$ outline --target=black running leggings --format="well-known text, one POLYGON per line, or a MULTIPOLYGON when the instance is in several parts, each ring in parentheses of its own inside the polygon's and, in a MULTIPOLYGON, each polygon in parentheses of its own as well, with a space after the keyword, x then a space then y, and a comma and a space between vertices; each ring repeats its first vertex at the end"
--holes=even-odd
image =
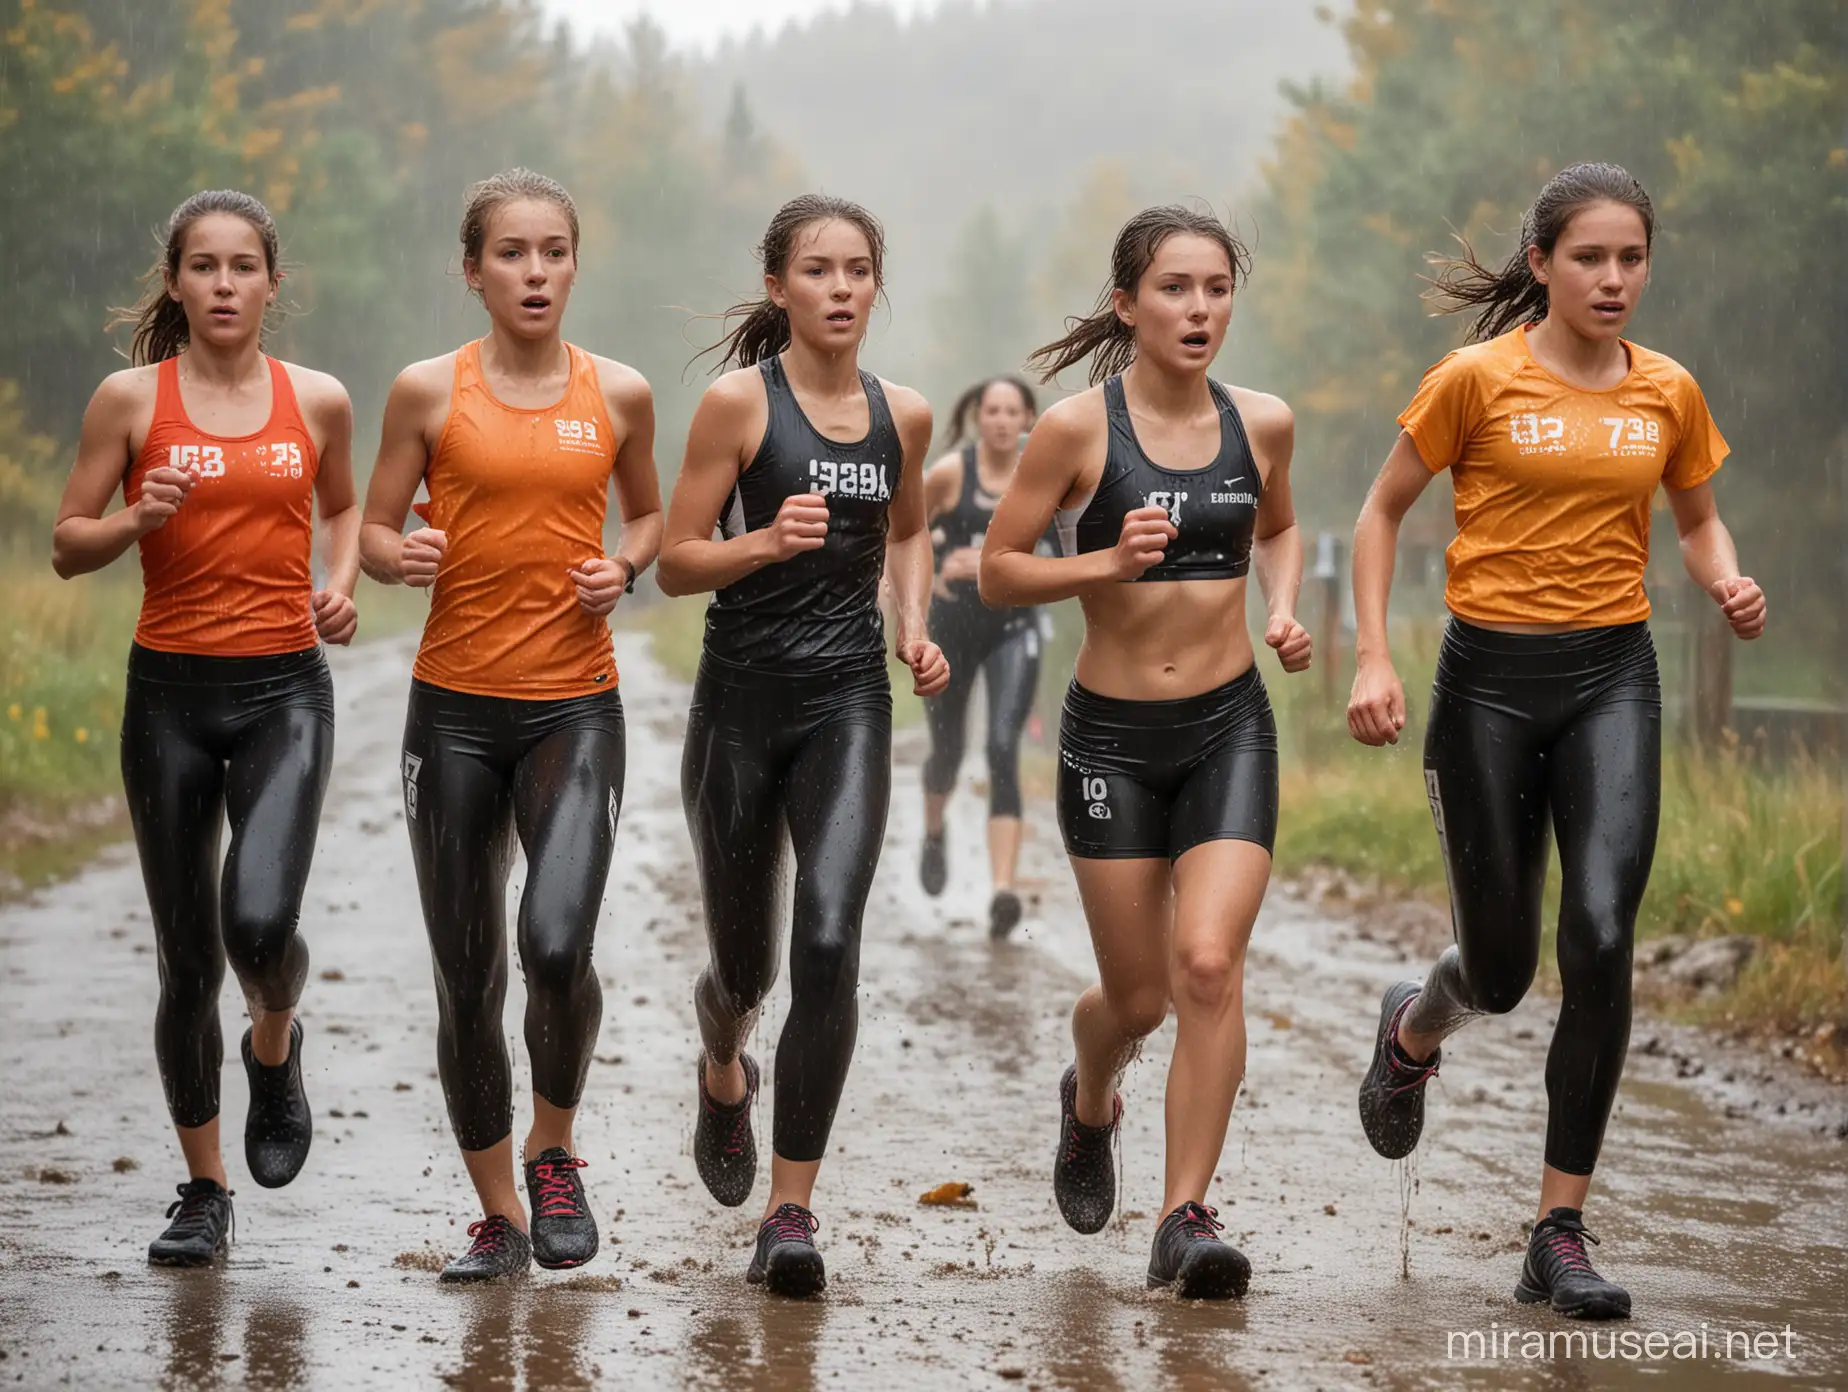
POLYGON ((310 959, 297 927, 333 752, 334 712, 331 679, 320 648, 270 657, 234 658, 156 652, 136 644, 131 651, 120 742, 124 786, 151 912, 161 982, 154 1043, 169 1110, 176 1127, 196 1128, 218 1116, 222 1044, 218 1002, 227 956, 247 1000, 266 1012, 292 1009, 299 999, 310 959), (221 827, 228 817, 231 839, 220 870, 221 827))
POLYGON ((1560 1171, 1583 1175, 1593 1171, 1624 1063, 1630 1026, 1632 933, 1654 854, 1660 801, 1660 696, 1655 651, 1645 623, 1543 636, 1502 634, 1452 620, 1442 643, 1423 756, 1427 788, 1447 867, 1456 943, 1440 960, 1406 1018, 1415 1032, 1447 1034, 1478 1014, 1510 1012, 1525 995, 1537 967, 1550 828, 1557 836, 1563 878, 1557 944, 1563 995, 1546 1068, 1549 1111, 1545 1162, 1560 1171))
POLYGON ((779 969, 779 914, 787 829, 796 864, 790 947, 791 1003, 775 1053, 774 1150, 787 1161, 814 1161, 823 1157, 857 1036, 857 978, 863 914, 883 841, 890 789, 891 707, 889 681, 883 666, 858 672, 793 676, 744 669, 703 656, 688 719, 682 770, 683 800, 700 872, 711 958, 695 987, 696 1008, 706 1053, 722 1065, 736 1058, 779 969))
POLYGON ((567 699, 525 700, 461 693, 414 680, 406 724, 402 767, 408 827, 436 978, 439 1069, 453 1129, 462 1150, 485 1150, 510 1135, 512 1123, 511 1063, 502 1025, 507 979, 506 889, 516 834, 527 858, 527 876, 518 911, 517 944, 527 990, 525 1033, 535 1093, 554 1107, 575 1108, 581 1096, 601 1021, 602 996, 593 961, 595 931, 612 855, 625 774, 625 737, 622 704, 616 690, 567 699))
POLYGON ((955 608, 981 603, 974 598, 949 604, 940 601, 933 605, 932 629, 950 665, 950 683, 940 694, 924 701, 931 748, 922 772, 926 793, 945 796, 953 790, 964 752, 968 706, 978 672, 985 678, 987 701, 987 745, 990 818, 1022 816, 1019 768, 1021 734, 1031 710, 1038 682, 1041 642, 1034 615, 977 616, 975 623, 955 615, 955 608))

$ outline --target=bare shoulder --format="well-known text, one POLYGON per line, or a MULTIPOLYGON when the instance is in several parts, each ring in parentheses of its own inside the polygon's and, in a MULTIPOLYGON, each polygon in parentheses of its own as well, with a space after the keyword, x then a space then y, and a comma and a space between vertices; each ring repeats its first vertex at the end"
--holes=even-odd
POLYGON ((964 466, 963 452, 960 447, 943 454, 927 466, 925 473, 927 478, 934 477, 949 478, 953 477, 959 480, 964 466))
POLYGON ((1294 420, 1292 409, 1278 396, 1242 387, 1227 385, 1239 414, 1253 443, 1264 453, 1274 455, 1280 451, 1287 454, 1293 442, 1294 420))
POLYGON ((932 421, 932 410, 922 394, 911 388, 889 382, 882 378, 880 382, 895 424, 901 433, 918 428, 928 429, 932 421))
POLYGON ((142 410, 151 410, 158 387, 158 364, 121 369, 108 375, 99 383, 91 398, 90 411, 102 419, 130 418, 142 410))
POLYGON ((1067 447, 1079 446, 1102 435, 1107 428, 1107 421, 1103 387, 1099 385, 1063 399, 1046 408, 1040 415, 1033 428, 1032 435, 1048 445, 1067 447))
POLYGON ((457 353, 453 351, 413 363, 401 370, 393 384, 392 396, 410 404, 435 405, 447 402, 453 386, 457 353))
POLYGON ((723 373, 707 387, 701 398, 701 409, 713 408, 729 413, 748 412, 751 408, 763 408, 768 401, 761 371, 754 365, 730 370, 723 373))
POLYGON ((350 420, 352 413, 350 397, 344 385, 333 375, 286 361, 283 365, 304 415, 330 421, 350 420))
POLYGON ((652 410, 652 391, 645 377, 636 369, 619 361, 591 353, 591 360, 596 371, 599 388, 605 399, 612 407, 626 414, 652 410))

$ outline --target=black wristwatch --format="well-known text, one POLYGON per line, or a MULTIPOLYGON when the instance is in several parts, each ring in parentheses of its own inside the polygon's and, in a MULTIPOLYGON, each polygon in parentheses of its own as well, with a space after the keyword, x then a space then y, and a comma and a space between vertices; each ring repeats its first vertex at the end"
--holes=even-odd
POLYGON ((623 590, 624 594, 633 594, 637 575, 637 571, 633 563, 623 556, 619 555, 612 559, 626 568, 627 572, 627 578, 623 590))

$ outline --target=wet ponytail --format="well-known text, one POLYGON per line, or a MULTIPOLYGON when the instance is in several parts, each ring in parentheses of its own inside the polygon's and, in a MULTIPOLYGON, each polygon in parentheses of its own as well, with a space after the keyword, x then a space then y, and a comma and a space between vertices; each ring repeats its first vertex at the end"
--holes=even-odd
MULTIPOLYGON (((176 208, 168 221, 163 254, 142 278, 146 288, 134 307, 112 309, 105 331, 130 323, 134 328, 129 357, 136 367, 156 363, 178 355, 191 341, 184 306, 169 293, 177 278, 187 232, 200 218, 219 213, 241 217, 256 230, 262 243, 267 271, 273 286, 280 273, 279 239, 275 223, 265 206, 253 196, 234 190, 209 190, 196 193, 176 208)), ((263 330, 271 329, 283 310, 273 305, 265 314, 263 330)))
POLYGON ((1117 315, 1112 294, 1119 290, 1132 297, 1163 243, 1182 232, 1201 236, 1218 243, 1228 256, 1234 287, 1250 273, 1250 253, 1224 223, 1210 213, 1175 205, 1147 209, 1133 216, 1119 232, 1112 254, 1112 276, 1089 316, 1067 318, 1065 336, 1031 353, 1027 366, 1041 371, 1041 383, 1049 383, 1063 370, 1090 358, 1089 381, 1093 386, 1126 369, 1135 358, 1134 329, 1117 315))
MULTIPOLYGON (((883 287, 884 231, 877 218, 856 202, 818 194, 804 194, 784 204, 774 215, 756 254, 765 274, 780 278, 786 273, 799 233, 814 223, 837 220, 851 224, 864 235, 870 247, 875 284, 883 287)), ((736 303, 716 317, 724 323, 742 321, 725 333, 718 343, 696 355, 693 362, 712 353, 721 353, 716 371, 733 366, 748 367, 783 351, 792 342, 789 315, 766 295, 758 299, 736 303)))
POLYGON ((1643 220, 1647 247, 1653 247, 1653 203, 1639 182, 1618 164, 1579 163, 1558 172, 1547 183, 1523 217, 1519 246, 1498 272, 1482 266, 1468 240, 1458 237, 1463 253, 1456 258, 1432 257, 1437 272, 1424 296, 1445 314, 1479 310, 1469 330, 1469 340, 1479 342, 1496 337, 1517 325, 1540 323, 1549 311, 1548 288, 1534 276, 1527 253, 1532 246, 1549 256, 1574 216, 1592 204, 1609 200, 1635 209, 1643 220))

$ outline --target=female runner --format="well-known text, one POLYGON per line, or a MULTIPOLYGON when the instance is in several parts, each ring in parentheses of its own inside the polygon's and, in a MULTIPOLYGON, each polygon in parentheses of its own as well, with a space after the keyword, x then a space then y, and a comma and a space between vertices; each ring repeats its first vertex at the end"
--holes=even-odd
POLYGON ((198 192, 176 208, 146 296, 122 321, 135 324, 130 368, 107 377, 92 397, 53 533, 53 567, 63 577, 99 570, 138 545, 145 593, 129 661, 121 740, 124 785, 150 906, 161 976, 154 1045, 170 1114, 190 1176, 148 1255, 154 1265, 203 1266, 227 1250, 233 1216, 217 1122, 222 1045, 217 1000, 228 956, 253 1021, 240 1046, 252 1096, 245 1129, 245 1159, 257 1184, 279 1188, 299 1174, 310 1148, 313 1125, 301 1078, 302 1027, 294 1013, 309 966, 298 923, 333 749, 334 697, 321 643, 347 644, 355 634, 358 514, 351 468, 351 405, 335 378, 265 356, 261 336, 280 284, 278 233, 267 209, 246 193, 198 192), (327 536, 325 589, 314 589, 311 546, 316 501, 327 536), (220 870, 220 821, 228 817, 231 839, 220 870), (126 507, 102 516, 118 485, 126 507))
POLYGON ((578 215, 566 190, 545 176, 515 168, 470 187, 461 232, 464 272, 491 319, 487 337, 405 369, 390 392, 361 538, 366 572, 382 582, 434 588, 409 700, 402 767, 407 822, 437 982, 440 1072, 451 1121, 484 1216, 468 1229, 474 1245, 441 1273, 451 1283, 489 1279, 525 1269, 579 1267, 597 1253, 598 1230, 582 1189, 572 1127, 601 1020, 602 996, 593 961, 594 935, 613 848, 625 767, 624 724, 607 616, 658 552, 661 522, 650 387, 634 370, 563 342, 559 329, 577 271, 578 215), (533 1120, 523 1150, 531 1235, 513 1175, 511 1065, 501 1025, 507 980, 505 892, 516 834, 528 863, 516 935, 527 991, 525 1036, 532 1066, 533 1120), (618 552, 604 555, 605 513, 612 480, 624 520, 618 552), (428 486, 425 527, 400 535, 418 484, 428 486))
POLYGON ((1563 998, 1546 1069, 1549 1115, 1538 1212, 1516 1298, 1585 1318, 1627 1318, 1631 1296, 1591 1268, 1581 1214, 1628 1047, 1632 934, 1655 848, 1660 792, 1660 690, 1644 585, 1653 494, 1666 483, 1686 570, 1718 603, 1739 638, 1757 638, 1766 622, 1764 594, 1740 569, 1708 482, 1728 452, 1694 379, 1675 362, 1620 337, 1648 279, 1654 211, 1642 186, 1614 164, 1577 164, 1553 176, 1524 218, 1521 247, 1499 273, 1483 268, 1468 250, 1436 282, 1452 309, 1477 308, 1469 345, 1427 372, 1357 522, 1354 565, 1358 666, 1347 718, 1353 737, 1369 746, 1397 742, 1406 703, 1387 645, 1387 607, 1399 522, 1438 471, 1453 471, 1458 536, 1449 549, 1448 610, 1425 741, 1425 782, 1445 860, 1456 940, 1422 982, 1401 981, 1385 993, 1372 1063, 1360 1086, 1360 1118, 1374 1149, 1392 1159, 1411 1152, 1423 1128, 1423 1086, 1438 1071, 1440 1042, 1477 1015, 1511 1011, 1526 993, 1537 965, 1550 826, 1557 833, 1563 879, 1557 945, 1563 998))
POLYGON ((744 320, 723 340, 724 362, 739 365, 708 388, 696 412, 670 510, 659 583, 669 595, 713 591, 685 745, 681 787, 700 870, 711 956, 694 989, 702 1041, 694 1148, 699 1174, 721 1204, 742 1205, 753 1187, 757 1159, 750 1118, 760 1074, 742 1047, 779 967, 778 894, 786 828, 797 858, 790 949, 791 1005, 777 1049, 771 1190, 746 1278, 784 1295, 809 1295, 825 1285, 811 1196, 855 1045, 861 920, 881 846, 889 798, 891 706, 878 595, 882 571, 890 571, 897 616, 897 651, 923 697, 944 689, 950 669, 925 630, 931 565, 921 472, 931 433, 930 410, 919 395, 859 369, 859 349, 883 281, 883 230, 863 207, 814 194, 792 200, 774 215, 760 249, 766 297, 732 310, 744 320))
POLYGON ((989 799, 988 839, 993 889, 990 907, 990 936, 1003 939, 1019 921, 1023 907, 1014 885, 1022 832, 1018 745, 1037 690, 1042 636, 1038 611, 1030 607, 989 609, 975 591, 982 542, 996 503, 1012 479, 1023 436, 1036 418, 1036 403, 1030 387, 1013 377, 994 377, 970 389, 956 404, 953 424, 965 442, 927 469, 924 480, 926 506, 938 563, 929 621, 953 672, 947 689, 925 703, 931 748, 923 772, 926 826, 920 877, 928 894, 940 895, 948 878, 944 812, 963 756, 968 704, 978 673, 987 683, 989 799))
POLYGON ((1245 1064, 1242 980, 1246 945, 1267 884, 1279 797, 1276 730, 1245 625, 1246 576, 1253 559, 1270 610, 1265 639, 1292 673, 1310 665, 1310 637, 1293 617, 1302 561, 1289 484, 1294 418, 1280 399, 1212 381, 1206 373, 1224 340, 1246 251, 1216 218, 1180 207, 1161 207, 1134 216, 1116 238, 1111 281, 1093 314, 1031 359, 1053 374, 1090 358, 1092 389, 1050 408, 1034 430, 986 535, 980 593, 989 604, 1042 604, 1077 595, 1087 624, 1062 719, 1057 810, 1094 944, 1101 982, 1081 995, 1072 1018, 1077 1061, 1060 1080, 1062 1125, 1053 1178, 1060 1211, 1078 1232, 1098 1232, 1116 1202, 1109 1146, 1122 1110, 1114 1088, 1131 1057, 1174 1005, 1178 1031, 1167 1083, 1165 1199, 1148 1270, 1149 1283, 1203 1299, 1242 1295, 1251 1270, 1244 1256, 1218 1238, 1214 1209, 1204 1206, 1245 1064), (1037 557, 1033 546, 1055 515, 1064 557, 1037 557))

